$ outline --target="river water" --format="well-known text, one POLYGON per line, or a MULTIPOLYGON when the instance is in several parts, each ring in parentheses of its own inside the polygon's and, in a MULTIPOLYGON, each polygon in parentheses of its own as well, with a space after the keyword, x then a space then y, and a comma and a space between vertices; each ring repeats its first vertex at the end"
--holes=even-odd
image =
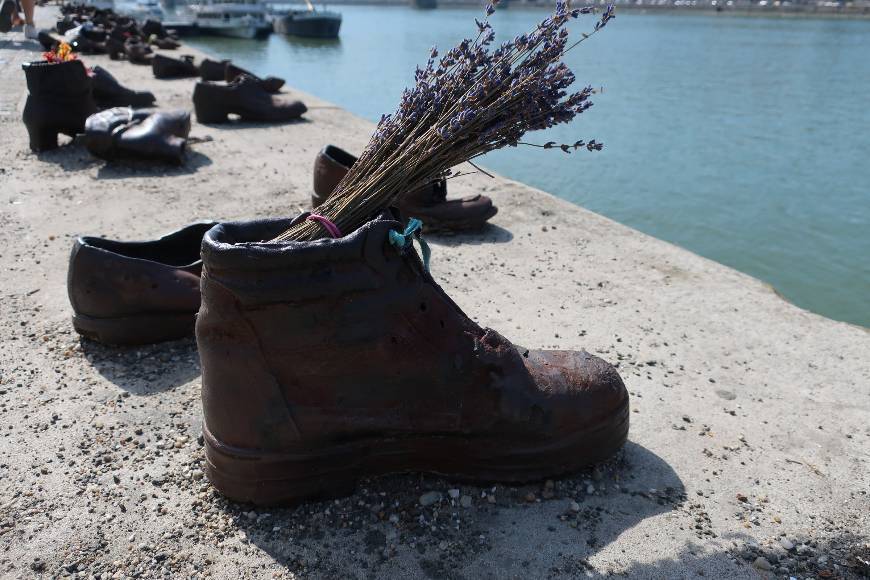
MULTIPOLYGON (((593 107, 572 125, 529 136, 539 143, 594 138, 605 143, 603 152, 571 154, 525 147, 494 152, 484 159, 485 166, 768 282, 793 303, 832 318, 870 326, 870 40, 870 21, 750 18, 668 14, 656 15, 629 13, 619 15, 608 27, 567 57, 580 83, 603 88, 593 107)), ((290 85, 318 95, 373 121, 396 107, 401 90, 412 82, 414 68, 436 43, 443 51, 474 31, 475 10, 449 9, 422 11, 404 7, 340 7, 344 20, 339 41, 311 41, 274 35, 265 42, 203 37, 188 42, 257 72, 285 77, 290 85)), ((545 12, 505 9, 491 19, 501 40, 529 30, 545 12)), ((571 25, 574 35, 593 26, 592 18, 571 25)))

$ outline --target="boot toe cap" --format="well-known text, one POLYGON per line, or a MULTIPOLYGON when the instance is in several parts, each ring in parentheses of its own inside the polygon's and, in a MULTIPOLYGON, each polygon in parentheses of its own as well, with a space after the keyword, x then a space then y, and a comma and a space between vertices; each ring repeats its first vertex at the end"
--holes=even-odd
POLYGON ((602 359, 583 351, 530 351, 524 360, 538 390, 551 402, 549 413, 556 429, 588 428, 600 423, 608 423, 627 411, 628 393, 620 376, 614 367, 602 359))

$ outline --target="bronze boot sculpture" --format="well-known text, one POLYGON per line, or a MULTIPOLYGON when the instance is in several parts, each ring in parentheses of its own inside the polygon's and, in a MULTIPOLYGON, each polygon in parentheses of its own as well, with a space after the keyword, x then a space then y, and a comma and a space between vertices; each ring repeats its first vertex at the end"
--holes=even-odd
POLYGON ((31 151, 38 152, 58 147, 58 134, 63 133, 72 137, 84 131, 86 119, 97 110, 92 94, 92 82, 82 62, 78 60, 57 63, 45 61, 32 62, 23 64, 29 93, 23 112, 23 121, 28 131, 31 151))
POLYGON ((175 79, 197 77, 200 75, 199 69, 194 63, 193 57, 189 55, 184 55, 179 59, 164 56, 160 54, 155 54, 151 61, 153 74, 156 79, 175 79))
MULTIPOLYGON (((447 185, 445 179, 439 179, 427 185, 408 192, 394 203, 404 218, 416 217, 422 221, 427 232, 444 231, 454 232, 481 229, 498 211, 488 196, 478 195, 456 199, 447 199, 447 185)), ((319 152, 315 160, 312 205, 315 209, 330 196, 339 182, 356 161, 356 157, 335 145, 328 145, 319 152)))
POLYGON ((391 472, 424 471, 479 482, 522 482, 564 475, 611 456, 626 440, 629 423, 629 397, 620 377, 612 365, 585 352, 531 350, 515 346, 493 330, 479 327, 439 288, 411 247, 416 219, 406 228, 388 211, 344 237, 307 242, 265 243, 308 214, 296 218, 219 224, 203 237, 202 303, 195 328, 201 359, 206 473, 217 489, 231 499, 269 505, 350 493, 357 478, 391 472))

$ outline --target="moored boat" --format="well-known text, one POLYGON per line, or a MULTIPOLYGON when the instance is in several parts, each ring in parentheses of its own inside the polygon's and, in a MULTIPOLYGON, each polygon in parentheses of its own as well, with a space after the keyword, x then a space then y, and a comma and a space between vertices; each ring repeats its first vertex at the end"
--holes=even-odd
POLYGON ((138 0, 134 3, 119 7, 119 11, 140 21, 149 19, 158 20, 162 20, 164 16, 164 12, 158 0, 138 0))
POLYGON ((274 30, 276 33, 315 38, 337 38, 339 33, 342 20, 342 15, 338 12, 313 10, 313 6, 311 10, 292 10, 287 14, 276 16, 273 21, 274 30))
POLYGON ((205 33, 231 37, 250 39, 267 37, 272 31, 272 25, 266 18, 266 9, 257 2, 243 2, 239 1, 227 2, 214 1, 194 7, 195 19, 195 24, 198 30, 205 33))

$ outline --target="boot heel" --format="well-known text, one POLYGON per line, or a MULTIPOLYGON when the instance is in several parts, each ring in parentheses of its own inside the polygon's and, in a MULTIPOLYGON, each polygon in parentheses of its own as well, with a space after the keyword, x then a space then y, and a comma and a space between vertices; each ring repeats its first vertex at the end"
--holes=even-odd
POLYGON ((74 328, 80 335, 104 344, 122 346, 127 345, 146 344, 170 340, 180 339, 192 335, 196 318, 190 313, 167 313, 109 318, 100 318, 92 317, 81 314, 74 314, 72 320, 74 328))
POLYGON ((34 152, 39 152, 58 148, 58 138, 59 132, 57 129, 49 127, 36 127, 32 128, 28 126, 29 139, 30 149, 34 152))
POLYGON ((358 473, 358 463, 361 454, 359 449, 341 448, 295 453, 278 453, 232 447, 217 440, 204 423, 203 430, 206 460, 205 472, 209 480, 223 495, 234 501, 264 505, 291 505, 310 500, 332 499, 349 495, 354 492, 358 473))

